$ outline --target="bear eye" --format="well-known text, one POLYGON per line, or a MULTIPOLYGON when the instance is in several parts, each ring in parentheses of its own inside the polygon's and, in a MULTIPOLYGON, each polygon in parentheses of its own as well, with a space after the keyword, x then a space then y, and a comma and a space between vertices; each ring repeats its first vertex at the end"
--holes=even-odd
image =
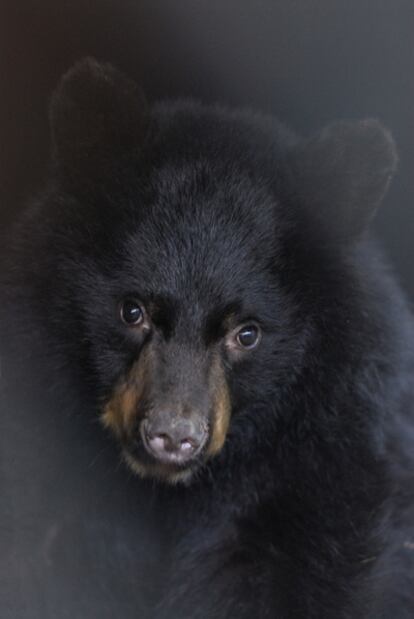
POLYGON ((239 330, 236 334, 236 340, 238 345, 244 349, 250 350, 257 346, 258 342, 259 344, 261 334, 258 326, 253 324, 249 324, 251 325, 246 325, 239 329, 239 330))
POLYGON ((136 326, 141 324, 144 320, 144 312, 142 307, 136 299, 132 298, 127 298, 122 301, 120 308, 120 315, 123 322, 129 326, 136 326))

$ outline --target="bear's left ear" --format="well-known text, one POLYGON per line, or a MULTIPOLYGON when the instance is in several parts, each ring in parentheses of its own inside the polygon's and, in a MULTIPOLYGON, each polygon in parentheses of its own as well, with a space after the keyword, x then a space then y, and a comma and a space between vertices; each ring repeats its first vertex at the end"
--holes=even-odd
POLYGON ((366 228, 385 194, 396 167, 397 157, 394 141, 389 131, 376 120, 369 119, 362 121, 344 121, 331 124, 315 137, 303 142, 295 149, 294 160, 295 176, 294 180, 301 201, 311 209, 311 216, 331 230, 335 237, 346 239, 357 237, 366 228))
POLYGON ((55 162, 65 177, 102 177, 120 157, 128 156, 141 145, 147 126, 147 106, 143 95, 137 84, 108 64, 98 63, 94 58, 85 58, 73 66, 62 78, 52 98, 50 109, 50 119, 52 138, 52 154, 55 162))

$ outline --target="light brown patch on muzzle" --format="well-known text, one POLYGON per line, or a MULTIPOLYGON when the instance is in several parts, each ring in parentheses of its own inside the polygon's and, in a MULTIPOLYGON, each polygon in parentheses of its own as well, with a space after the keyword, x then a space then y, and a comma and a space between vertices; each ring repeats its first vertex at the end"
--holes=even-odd
POLYGON ((207 453, 210 457, 216 454, 222 449, 226 438, 231 416, 231 406, 230 395, 223 367, 219 358, 216 358, 213 363, 210 376, 210 384, 213 395, 212 399, 213 415, 211 422, 211 433, 207 453))
POLYGON ((150 355, 144 351, 141 355, 138 361, 135 362, 127 376, 121 380, 115 388, 109 401, 105 404, 101 418, 103 425, 114 432, 117 437, 121 439, 131 434, 133 430, 135 420, 139 412, 140 405, 147 390, 150 373, 151 363, 150 355))

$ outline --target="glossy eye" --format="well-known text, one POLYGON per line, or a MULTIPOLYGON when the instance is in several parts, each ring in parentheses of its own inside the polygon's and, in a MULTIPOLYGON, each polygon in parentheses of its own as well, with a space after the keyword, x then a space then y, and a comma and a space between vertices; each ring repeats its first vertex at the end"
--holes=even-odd
POLYGON ((252 324, 244 326, 237 332, 236 337, 237 344, 241 347, 245 349, 251 349, 257 346, 260 340, 260 331, 258 326, 252 324))
POLYGON ((141 324, 144 320, 144 312, 142 308, 137 300, 133 298, 126 298, 121 304, 120 309, 120 313, 122 321, 129 326, 136 326, 141 324))

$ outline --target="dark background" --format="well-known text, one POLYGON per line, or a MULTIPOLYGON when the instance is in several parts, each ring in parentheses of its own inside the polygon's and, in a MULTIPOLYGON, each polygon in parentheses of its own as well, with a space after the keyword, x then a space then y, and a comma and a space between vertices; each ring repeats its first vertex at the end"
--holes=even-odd
POLYGON ((311 133, 333 119, 378 117, 393 131, 401 155, 399 170, 375 225, 405 287, 414 299, 413 239, 414 235, 414 210, 411 203, 414 190, 414 2, 410 0, 72 0, 3 0, 0 4, 0 64, 1 88, 0 111, 0 186, 1 222, 6 222, 21 208, 28 196, 41 185, 48 154, 47 108, 50 94, 62 72, 76 59, 89 54, 112 62, 142 83, 150 100, 164 96, 191 95, 204 100, 246 105, 272 112, 300 132, 311 133))

